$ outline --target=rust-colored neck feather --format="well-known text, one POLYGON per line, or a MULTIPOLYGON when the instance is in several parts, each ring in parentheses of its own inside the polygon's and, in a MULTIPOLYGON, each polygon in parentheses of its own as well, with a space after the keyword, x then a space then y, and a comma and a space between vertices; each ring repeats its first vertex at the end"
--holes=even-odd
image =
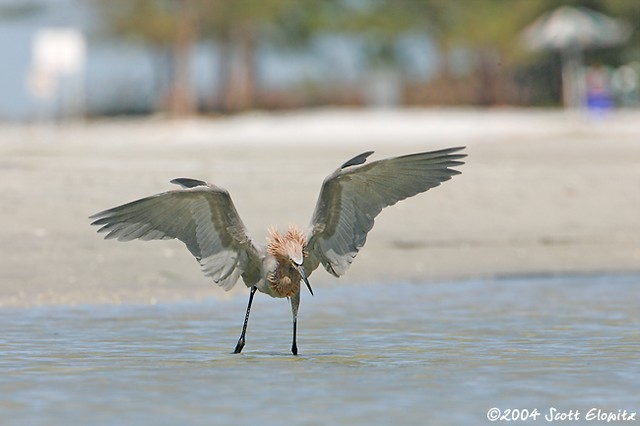
POLYGON ((305 250, 307 241, 304 233, 300 230, 293 226, 290 226, 286 234, 282 234, 276 229, 272 227, 269 231, 269 236, 267 239, 267 252, 273 256, 284 259, 297 255, 303 256, 306 255, 305 250))

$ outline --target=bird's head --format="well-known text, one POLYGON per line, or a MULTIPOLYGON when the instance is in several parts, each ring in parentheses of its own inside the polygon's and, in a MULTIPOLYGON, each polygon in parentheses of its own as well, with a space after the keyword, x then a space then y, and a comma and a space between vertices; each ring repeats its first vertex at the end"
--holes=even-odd
POLYGON ((275 257, 279 264, 289 266, 297 272, 305 283, 311 294, 314 295, 303 266, 304 259, 306 256, 305 247, 306 249, 306 238, 303 232, 292 226, 288 230, 286 234, 281 234, 274 228, 270 229, 270 236, 268 237, 267 250, 271 255, 275 257))

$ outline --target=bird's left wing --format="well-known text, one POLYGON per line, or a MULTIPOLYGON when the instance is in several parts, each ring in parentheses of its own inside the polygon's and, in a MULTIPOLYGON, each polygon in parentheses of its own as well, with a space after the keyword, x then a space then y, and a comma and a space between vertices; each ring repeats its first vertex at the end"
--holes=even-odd
POLYGON ((464 163, 459 160, 467 156, 458 152, 464 148, 458 147, 385 159, 365 164, 367 158, 372 152, 363 153, 346 162, 337 170, 324 180, 313 216, 307 247, 307 255, 304 266, 308 275, 322 263, 327 271, 336 276, 344 274, 359 251, 365 243, 367 234, 373 226, 375 218, 383 208, 439 185, 460 172, 451 168, 464 163))
POLYGON ((92 224, 102 226, 97 232, 107 232, 106 239, 116 238, 120 241, 141 240, 177 239, 183 242, 199 262, 205 275, 211 277, 215 282, 226 290, 231 289, 241 275, 247 287, 253 285, 261 278, 262 264, 260 254, 250 239, 244 226, 227 191, 208 183, 192 179, 180 178, 170 182, 181 185, 183 189, 165 192, 103 211, 90 217, 92 224))

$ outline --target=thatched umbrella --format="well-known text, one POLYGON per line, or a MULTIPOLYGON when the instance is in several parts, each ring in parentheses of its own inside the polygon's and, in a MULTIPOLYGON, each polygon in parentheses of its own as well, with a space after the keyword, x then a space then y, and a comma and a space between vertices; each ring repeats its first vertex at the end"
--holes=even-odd
POLYGON ((582 104, 584 97, 584 90, 581 83, 582 79, 580 75, 582 64, 583 51, 592 47, 602 47, 618 45, 627 40, 631 32, 629 26, 622 22, 595 11, 582 7, 573 7, 563 6, 540 17, 524 30, 523 37, 526 44, 532 49, 552 49, 559 50, 562 55, 562 64, 563 99, 565 107, 578 107, 582 104))

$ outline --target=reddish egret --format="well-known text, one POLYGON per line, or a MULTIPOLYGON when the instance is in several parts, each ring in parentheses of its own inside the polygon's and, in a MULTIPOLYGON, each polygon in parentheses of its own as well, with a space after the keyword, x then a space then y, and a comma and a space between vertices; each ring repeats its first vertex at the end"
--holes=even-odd
POLYGON ((205 275, 226 290, 231 289, 240 277, 250 289, 249 300, 240 337, 234 351, 240 354, 245 344, 245 336, 252 302, 257 289, 273 297, 290 299, 293 318, 292 354, 297 355, 296 333, 301 280, 314 295, 308 278, 321 263, 328 272, 337 277, 343 275, 365 243, 367 234, 373 227, 375 218, 383 208, 437 186, 460 172, 451 168, 465 164, 460 160, 467 155, 459 153, 464 147, 452 148, 397 157, 366 163, 372 151, 363 153, 347 161, 324 180, 310 225, 306 232, 291 226, 285 234, 271 229, 266 247, 258 247, 249 236, 227 191, 204 181, 186 178, 178 178, 171 181, 183 188, 158 194, 103 211, 92 216, 92 225, 102 226, 97 232, 107 232, 105 239, 116 238, 120 241, 141 240, 180 239, 200 264, 205 275))

